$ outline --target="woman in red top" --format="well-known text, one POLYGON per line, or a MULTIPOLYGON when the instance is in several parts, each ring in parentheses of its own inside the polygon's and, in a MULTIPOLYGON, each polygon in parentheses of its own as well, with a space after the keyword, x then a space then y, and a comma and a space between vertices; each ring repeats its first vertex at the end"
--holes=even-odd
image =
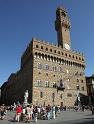
POLYGON ((22 106, 18 105, 16 109, 16 119, 18 123, 20 120, 21 115, 22 111, 22 106))

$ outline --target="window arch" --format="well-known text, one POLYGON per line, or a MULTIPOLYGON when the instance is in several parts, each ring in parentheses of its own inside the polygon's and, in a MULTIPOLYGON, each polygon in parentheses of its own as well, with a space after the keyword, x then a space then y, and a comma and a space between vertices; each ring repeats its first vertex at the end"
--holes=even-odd
POLYGON ((48 48, 46 46, 46 51, 48 51, 48 48))
POLYGON ((69 56, 70 57, 71 57, 70 53, 69 56))
POLYGON ((50 49, 50 52, 52 52, 52 49, 50 49))
POLYGON ((65 56, 67 56, 67 53, 65 53, 65 56))
POLYGON ((45 87, 49 87, 49 81, 45 81, 45 87))
POLYGON ((36 48, 39 48, 38 44, 37 46, 36 44, 36 48))
POLYGON ((54 50, 54 53, 56 53, 56 50, 54 50))
POLYGON ((58 54, 60 54, 60 51, 58 51, 58 54))
POLYGON ((41 49, 43 49, 43 46, 41 46, 41 49))
POLYGON ((42 69, 42 64, 40 63, 38 63, 38 69, 42 69))

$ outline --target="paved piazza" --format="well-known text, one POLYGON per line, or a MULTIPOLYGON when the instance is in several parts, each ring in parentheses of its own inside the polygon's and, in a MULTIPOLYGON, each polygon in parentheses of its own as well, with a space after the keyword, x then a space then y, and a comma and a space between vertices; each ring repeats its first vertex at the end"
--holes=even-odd
MULTIPOLYGON (((90 111, 80 112, 67 111, 65 112, 66 111, 62 112, 59 114, 58 115, 55 120, 51 119, 52 120, 38 120, 37 124, 94 124, 94 115, 92 115, 90 111)), ((17 123, 18 124, 18 123, 23 124, 26 122, 13 122, 13 118, 15 113, 13 112, 8 112, 8 115, 6 119, 4 120, 0 120, 0 124, 13 124, 17 123)), ((36 122, 29 122, 33 124, 36 122)))

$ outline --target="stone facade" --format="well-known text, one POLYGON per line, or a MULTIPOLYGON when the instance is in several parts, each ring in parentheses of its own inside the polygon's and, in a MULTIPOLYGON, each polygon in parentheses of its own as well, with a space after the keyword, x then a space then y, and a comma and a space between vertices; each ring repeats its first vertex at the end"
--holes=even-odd
POLYGON ((54 100, 55 104, 59 104, 63 102, 64 105, 73 105, 77 98, 77 87, 79 87, 79 90, 81 93, 86 95, 86 84, 84 71, 85 67, 85 64, 83 55, 80 54, 75 52, 62 49, 57 46, 51 45, 47 43, 40 41, 36 39, 33 39, 33 51, 34 57, 33 76, 33 98, 35 98, 33 102, 35 103, 36 99, 39 104, 39 100, 41 103, 45 103, 53 104, 53 97, 52 95, 54 92, 55 96, 54 100), (61 86, 60 85, 61 81, 63 85, 63 88, 58 90, 57 87, 57 86, 61 86), (40 98, 41 92, 43 93, 43 98, 40 98), (54 85, 56 85, 56 88, 54 88, 54 85))
POLYGON ((87 89, 87 93, 89 100, 89 104, 92 104, 93 106, 94 102, 94 74, 91 75, 93 76, 87 77, 86 76, 86 81, 87 89))
POLYGON ((55 28, 57 32, 58 41, 58 45, 53 45, 45 41, 34 38, 32 40, 26 49, 21 58, 21 67, 19 71, 9 77, 8 82, 3 93, 7 95, 3 98, 3 101, 7 101, 11 103, 18 101, 22 102, 23 100, 24 93, 27 89, 29 92, 29 102, 31 102, 34 104, 43 104, 47 105, 48 104, 53 105, 53 104, 57 105, 61 105, 62 104, 68 106, 73 106, 76 102, 78 93, 83 93, 81 94, 87 95, 86 88, 86 83, 84 69, 85 71, 85 58, 83 54, 71 50, 70 33, 70 21, 66 11, 63 7, 59 7, 56 11, 56 15, 55 28))

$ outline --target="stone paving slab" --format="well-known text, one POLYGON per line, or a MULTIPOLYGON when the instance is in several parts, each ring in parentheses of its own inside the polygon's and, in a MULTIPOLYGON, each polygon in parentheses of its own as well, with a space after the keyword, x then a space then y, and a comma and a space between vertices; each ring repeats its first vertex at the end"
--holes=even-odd
MULTIPOLYGON (((61 113, 57 115, 56 119, 44 120, 38 120, 37 124, 84 124, 85 121, 85 124, 94 124, 94 115, 92 115, 90 111, 80 112, 66 111, 62 112, 61 113), (93 122, 90 122, 91 121, 93 122)), ((8 112, 8 115, 6 119, 4 120, 0 120, 0 124, 13 124, 17 123, 18 124, 19 122, 13 122, 13 118, 15 114, 14 112, 8 112)), ((25 124, 25 122, 21 122, 19 123, 21 124, 25 124)), ((29 123, 34 124, 36 123, 32 121, 32 122, 29 123)))

